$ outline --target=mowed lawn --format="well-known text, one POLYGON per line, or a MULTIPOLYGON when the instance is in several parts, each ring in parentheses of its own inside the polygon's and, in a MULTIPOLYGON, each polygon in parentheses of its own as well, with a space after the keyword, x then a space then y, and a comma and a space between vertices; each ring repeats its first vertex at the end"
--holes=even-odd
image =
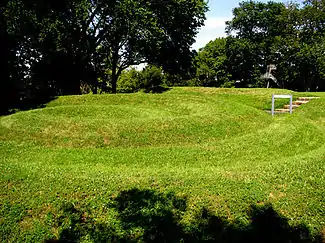
MULTIPOLYGON (((321 232, 325 226, 325 93, 296 93, 288 90, 256 89, 174 88, 162 94, 145 94, 91 95, 59 97, 47 104, 45 108, 20 112, 0 118, 0 242, 41 242, 47 239, 59 239, 63 230, 69 227, 70 221, 58 221, 63 204, 69 202, 74 208, 84 211, 83 217, 85 222, 91 217, 93 224, 105 223, 123 236, 123 230, 115 209, 109 206, 120 193, 131 189, 150 190, 166 195, 171 194, 186 199, 186 209, 181 216, 182 223, 189 224, 200 208, 205 207, 215 215, 226 218, 230 222, 239 221, 243 224, 249 224, 247 210, 253 205, 271 205, 278 213, 287 218, 290 225, 303 224, 313 233, 321 232), (273 117, 264 110, 271 108, 271 93, 292 93, 295 98, 302 96, 319 96, 320 98, 298 108, 293 115, 283 114, 273 117)), ((134 239, 141 239, 141 230, 135 230, 134 239)), ((82 235, 80 241, 92 241, 88 235, 82 235)), ((287 102, 282 100, 276 103, 280 106, 287 102)))

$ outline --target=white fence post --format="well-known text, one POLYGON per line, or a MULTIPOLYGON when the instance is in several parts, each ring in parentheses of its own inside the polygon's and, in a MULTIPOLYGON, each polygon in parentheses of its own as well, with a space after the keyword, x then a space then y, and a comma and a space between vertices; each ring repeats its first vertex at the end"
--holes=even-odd
POLYGON ((274 115, 275 109, 274 111, 275 104, 274 93, 272 96, 272 116, 274 116, 274 115))

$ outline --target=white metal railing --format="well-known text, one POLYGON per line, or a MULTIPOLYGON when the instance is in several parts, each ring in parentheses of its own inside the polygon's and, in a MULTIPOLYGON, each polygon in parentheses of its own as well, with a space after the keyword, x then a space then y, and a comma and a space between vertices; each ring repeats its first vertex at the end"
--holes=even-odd
POLYGON ((273 94, 272 97, 272 110, 271 112, 273 117, 275 113, 275 99, 290 99, 290 114, 292 114, 293 107, 292 106, 293 100, 292 95, 277 95, 273 94))

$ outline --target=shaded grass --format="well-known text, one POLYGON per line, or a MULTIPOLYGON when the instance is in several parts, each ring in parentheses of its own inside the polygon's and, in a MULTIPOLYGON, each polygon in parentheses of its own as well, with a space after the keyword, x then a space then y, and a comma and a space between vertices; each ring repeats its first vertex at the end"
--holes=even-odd
POLYGON ((165 194, 157 192, 153 190, 144 190, 134 189, 123 191, 116 197, 112 198, 112 203, 106 207, 116 211, 119 228, 110 224, 96 222, 93 218, 88 216, 89 209, 80 209, 71 203, 67 202, 62 205, 62 213, 57 219, 58 224, 66 224, 66 228, 59 234, 58 240, 53 239, 45 242, 78 242, 86 237, 91 241, 98 242, 223 242, 227 243, 234 242, 304 242, 321 242, 321 236, 312 236, 305 225, 290 225, 285 217, 274 210, 271 205, 267 205, 251 206, 248 212, 251 221, 247 222, 238 220, 233 222, 223 217, 217 217, 207 209, 203 207, 201 210, 195 213, 195 218, 189 223, 182 222, 182 215, 186 211, 187 203, 186 198, 177 196, 172 193, 165 194))
MULTIPOLYGON (((60 205, 67 200, 80 208, 89 208, 88 214, 95 220, 111 225, 119 224, 115 210, 103 210, 111 201, 112 196, 135 187, 142 189, 151 188, 164 193, 171 192, 188 197, 187 210, 181 215, 184 222, 191 222, 197 210, 205 206, 212 213, 232 221, 240 219, 249 222, 247 211, 250 205, 272 203, 275 210, 287 217, 289 224, 304 224, 314 234, 322 230, 325 224, 324 191, 324 158, 325 152, 324 141, 325 99, 314 100, 296 110, 292 116, 285 114, 273 118, 262 110, 270 107, 271 94, 283 90, 245 89, 176 88, 163 94, 103 95, 93 95, 60 97, 48 104, 46 108, 18 113, 0 118, 0 143, 0 232, 3 241, 39 241, 58 237, 65 226, 57 225, 55 218, 60 214, 60 205)), ((299 93, 292 93, 295 97, 307 95, 299 93)), ((323 93, 311 94, 324 97, 323 93)), ((87 240, 87 234, 82 239, 87 240)))

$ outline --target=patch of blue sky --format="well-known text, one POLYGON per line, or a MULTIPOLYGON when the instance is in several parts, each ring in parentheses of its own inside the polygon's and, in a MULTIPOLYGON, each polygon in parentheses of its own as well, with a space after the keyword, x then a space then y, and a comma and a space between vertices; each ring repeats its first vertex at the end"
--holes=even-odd
MULTIPOLYGON (((232 19, 232 10, 239 6, 240 1, 236 0, 209 0, 208 4, 209 6, 209 11, 206 16, 205 26, 201 28, 196 38, 196 43, 192 47, 193 49, 198 50, 203 47, 209 42, 219 37, 226 37, 225 28, 226 27, 225 22, 232 19)), ((274 0, 274 2, 281 2, 286 3, 290 1, 286 0, 274 0)), ((270 0, 261 0, 258 2, 267 2, 270 0)), ((301 0, 296 0, 297 2, 301 2, 301 0)))

